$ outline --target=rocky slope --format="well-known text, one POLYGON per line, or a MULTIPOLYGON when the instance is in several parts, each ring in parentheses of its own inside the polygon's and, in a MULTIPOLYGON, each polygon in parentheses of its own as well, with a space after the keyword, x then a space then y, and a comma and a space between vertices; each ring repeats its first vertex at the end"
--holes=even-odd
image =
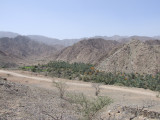
POLYGON ((146 73, 150 74, 151 73, 156 74, 154 73, 160 72, 160 42, 156 40, 157 41, 147 41, 143 42, 136 40, 132 40, 132 41, 126 44, 120 49, 114 53, 114 54, 109 57, 104 59, 97 67, 100 70, 108 72, 127 72, 125 73, 137 72, 143 74, 141 73, 146 73))
POLYGON ((114 41, 108 40, 109 41, 102 39, 89 39, 87 40, 83 40, 77 43, 72 46, 65 48, 54 55, 54 60, 59 60, 71 62, 71 63, 76 62, 80 62, 96 64, 97 63, 105 56, 109 56, 110 54, 115 52, 115 47, 120 46, 120 43, 116 42, 118 41, 114 41))
POLYGON ((49 90, 37 87, 24 85, 17 83, 10 82, 0 79, 0 120, 42 120, 46 119, 49 120, 78 120, 77 114, 73 110, 73 106, 66 101, 58 97, 58 93, 54 90, 49 90))
MULTIPOLYGON (((82 116, 81 112, 75 109, 80 108, 79 104, 77 107, 76 103, 72 103, 68 98, 67 100, 67 94, 72 93, 68 91, 64 99, 59 98, 59 93, 57 89, 56 89, 52 86, 54 88, 43 87, 37 84, 27 84, 27 82, 21 84, 17 82, 13 82, 7 81, 7 78, 2 78, 0 77, 0 111, 0 120, 79 120, 83 119, 82 116)), ((130 120, 131 118, 135 118, 132 120, 142 120, 146 119, 153 120, 159 120, 160 116, 160 113, 154 107, 155 106, 159 106, 159 100, 155 101, 153 100, 149 102, 144 100, 142 102, 144 103, 132 104, 135 102, 129 102, 131 103, 124 106, 123 104, 127 104, 122 102, 121 99, 118 99, 119 103, 114 103, 108 107, 106 106, 96 113, 96 114, 93 119, 94 120, 130 120), (153 107, 154 109, 148 109, 151 108, 153 107), (141 109, 143 107, 146 109, 141 109)), ((137 99, 133 99, 131 94, 129 94, 123 93, 123 99, 123 100, 127 101, 129 101, 124 99, 124 95, 131 97, 131 99, 137 102, 139 100, 139 96, 137 99)), ((90 89, 86 89, 89 90, 90 95, 84 90, 85 95, 86 95, 91 98, 92 94, 90 89)), ((74 94, 80 95, 79 91, 74 91, 74 94)), ((122 97, 121 95, 116 95, 119 97, 122 97)), ((6 75, 11 77, 11 74, 6 75)), ((73 91, 74 87, 70 90, 73 91)), ((84 86, 85 89, 87 87, 85 86, 84 86)), ((149 97, 147 100, 151 98, 148 96, 149 97)), ((100 104, 99 102, 96 103, 100 104)), ((79 89, 83 89, 83 87, 82 88, 79 89)))
POLYGON ((16 61, 19 59, 15 57, 11 57, 9 56, 5 53, 1 51, 0 52, 0 66, 3 67, 10 67, 8 66, 12 67, 16 67, 18 65, 16 65, 16 61), (15 62, 11 62, 14 61, 15 61, 15 62))
POLYGON ((55 47, 49 46, 45 44, 40 43, 33 41, 27 37, 22 36, 18 36, 14 38, 0 38, 0 46, 1 56, 0 63, 6 62, 7 61, 11 61, 13 63, 18 63, 19 60, 23 61, 21 62, 26 62, 28 60, 40 59, 53 53, 58 50, 55 47), (10 59, 11 58, 13 59, 10 59))

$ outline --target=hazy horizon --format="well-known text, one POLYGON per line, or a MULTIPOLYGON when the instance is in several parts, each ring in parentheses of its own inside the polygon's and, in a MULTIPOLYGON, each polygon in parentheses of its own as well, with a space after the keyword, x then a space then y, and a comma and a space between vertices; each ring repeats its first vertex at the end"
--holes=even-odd
POLYGON ((112 36, 116 35, 125 36, 132 36, 136 35, 141 36, 148 36, 152 37, 155 36, 159 36, 160 26, 159 22, 160 20, 160 15, 159 17, 160 10, 159 6, 160 2, 159 0, 129 0, 131 1, 125 0, 101 0, 97 1, 89 0, 66 0, 68 1, 63 0, 59 1, 60 0, 39 0, 35 1, 29 0, 16 0, 12 1, 8 0, 1 0, 0 9, 1 18, 0 21, 1 22, 0 31, 6 31, 18 33, 24 35, 39 35, 46 36, 51 38, 64 39, 72 39, 88 37, 101 36, 112 36))

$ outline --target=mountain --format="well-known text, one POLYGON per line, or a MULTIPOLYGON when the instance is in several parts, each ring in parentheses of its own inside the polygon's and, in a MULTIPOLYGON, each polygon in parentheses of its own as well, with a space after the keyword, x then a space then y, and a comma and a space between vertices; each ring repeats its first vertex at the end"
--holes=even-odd
POLYGON ((153 74, 160 72, 160 41, 158 40, 151 40, 142 42, 142 41, 137 40, 133 40, 128 43, 124 44, 124 46, 117 51, 112 55, 103 59, 99 65, 96 67, 100 70, 107 72, 123 72, 130 73, 132 72, 137 73, 135 72, 139 73, 144 74, 142 73, 153 74))
POLYGON ((107 40, 115 40, 122 43, 126 43, 132 40, 139 40, 145 42, 143 41, 154 40, 160 40, 160 37, 158 36, 153 37, 143 36, 135 36, 137 35, 133 36, 123 36, 115 35, 110 37, 106 36, 96 36, 91 38, 101 38, 107 40))
POLYGON ((14 57, 11 57, 9 56, 5 53, 1 51, 0 52, 0 67, 16 67, 17 66, 16 61, 18 61, 18 58, 14 57), (14 62, 13 63, 13 61, 14 61, 14 62))
MULTIPOLYGON (((63 48, 69 46, 71 46, 76 43, 84 39, 85 38, 75 39, 65 39, 61 40, 53 38, 49 38, 44 36, 36 35, 28 35, 28 37, 36 41, 44 43, 50 45, 60 45, 62 49, 63 48)), ((142 36, 123 36, 115 35, 110 37, 106 36, 98 36, 87 38, 85 39, 97 39, 101 38, 99 39, 109 40, 113 40, 117 41, 121 43, 126 43, 130 41, 135 39, 138 40, 142 41, 153 40, 158 40, 156 39, 160 40, 160 37, 158 36, 154 37, 142 36)))
POLYGON ((14 38, 10 38, 4 37, 6 38, 0 38, 0 46, 1 60, 0 62, 2 63, 7 60, 6 56, 14 59, 9 60, 14 63, 29 63, 31 60, 33 63, 36 62, 38 60, 45 58, 44 57, 54 53, 57 49, 51 46, 41 43, 34 41, 25 36, 18 36, 14 38))
POLYGON ((65 39, 61 40, 61 43, 60 44, 65 46, 68 47, 66 46, 71 46, 76 43, 84 39, 82 38, 78 39, 65 39))
POLYGON ((98 39, 86 39, 79 42, 71 46, 65 48, 58 52, 54 55, 54 60, 59 60, 71 62, 71 63, 76 62, 80 62, 96 64, 98 62, 105 56, 107 56, 112 53, 116 49, 114 48, 120 45, 120 43, 116 41, 106 40, 100 38, 98 39))
POLYGON ((29 36, 29 38, 38 42, 44 43, 50 45, 55 45, 60 43, 60 40, 59 39, 51 38, 39 35, 27 35, 28 38, 29 36))
POLYGON ((19 35, 18 33, 9 32, 1 31, 0 32, 0 38, 6 37, 11 38, 13 38, 19 35))
POLYGON ((46 36, 34 35, 29 35, 26 37, 28 37, 33 40, 44 43, 50 45, 56 45, 54 46, 58 45, 62 47, 59 48, 62 48, 73 45, 75 43, 81 40, 82 39, 67 39, 61 40, 53 38, 45 37, 46 36))
MULTIPOLYGON (((55 47, 60 50, 61 49, 65 47, 70 46, 79 41, 83 39, 67 39, 61 40, 54 38, 52 38, 40 35, 28 35, 25 37, 27 37, 35 41, 39 42, 44 43, 51 46, 51 45, 55 47)), ((0 31, 0 38, 6 37, 10 38, 14 38, 15 37, 20 36, 20 34, 12 32, 10 32, 0 31)))
MULTIPOLYGON (((65 47, 71 46, 76 43, 84 39, 96 39, 100 38, 106 40, 114 40, 122 43, 126 43, 134 39, 142 41, 151 40, 160 40, 160 36, 151 37, 145 36, 122 36, 116 35, 108 37, 110 36, 98 36, 86 38, 74 39, 67 39, 59 40, 61 39, 52 38, 40 35, 28 35, 26 36, 33 40, 39 42, 44 43, 48 45, 52 45, 53 46, 58 48, 56 49, 60 49, 59 50, 65 47)), ((8 32, 0 31, 0 38, 5 37, 13 38, 19 35, 21 35, 16 33, 10 32, 8 32)))
POLYGON ((115 35, 110 37, 106 36, 96 36, 91 38, 100 38, 106 40, 111 40, 120 41, 124 39, 129 38, 128 36, 123 36, 115 35))
POLYGON ((154 36, 154 38, 160 40, 160 36, 154 36))

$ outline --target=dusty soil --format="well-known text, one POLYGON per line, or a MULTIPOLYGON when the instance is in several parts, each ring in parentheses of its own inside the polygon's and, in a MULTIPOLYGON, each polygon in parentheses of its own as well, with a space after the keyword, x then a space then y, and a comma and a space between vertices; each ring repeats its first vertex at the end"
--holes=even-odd
MULTIPOLYGON (((42 99, 38 102, 36 102, 37 108, 40 103, 45 101, 47 103, 51 102, 56 104, 51 104, 52 109, 53 108, 59 104, 59 106, 61 102, 60 103, 54 102, 55 101, 62 101, 55 96, 59 96, 57 94, 56 88, 53 85, 52 81, 62 81, 66 83, 68 87, 68 92, 83 93, 88 96, 94 96, 95 92, 94 88, 92 87, 92 83, 91 83, 80 81, 63 79, 59 78, 52 78, 41 75, 30 73, 32 72, 22 71, 15 71, 0 70, 0 77, 7 78, 8 81, 14 82, 21 85, 22 84, 29 87, 28 91, 28 87, 24 93, 27 92, 27 96, 25 93, 22 98, 25 100, 29 99, 26 97, 36 96, 34 95, 40 96, 44 96, 44 101, 42 99), (52 95, 48 94, 47 95, 47 91, 52 92, 52 95), (35 92, 31 92, 31 88, 33 91, 37 91, 35 92), (56 98, 51 101, 50 100, 52 99, 50 98, 56 98)), ((114 101, 114 103, 109 106, 107 110, 103 112, 105 115, 105 112, 107 113, 117 105, 132 106, 143 106, 149 104, 155 104, 151 107, 147 109, 152 110, 159 112, 160 112, 160 98, 156 98, 157 93, 149 90, 146 90, 138 88, 132 88, 115 86, 105 85, 101 85, 101 91, 100 95, 105 95, 111 97, 114 101)), ((19 103, 16 97, 11 95, 10 97, 4 99, 8 100, 7 101, 9 104, 12 100, 16 101, 14 105, 7 104, 9 108, 10 107, 16 108, 16 107, 19 103)), ((70 111, 68 112, 71 113, 70 117, 74 119, 77 119, 75 114, 71 115, 75 112, 73 111, 71 106, 69 110, 68 107, 65 108, 66 109, 70 111)), ((0 111, 1 116, 3 116, 4 111, 0 111)), ((27 116, 28 115, 23 115, 20 111, 21 117, 27 116)), ((37 113, 37 119, 39 119, 38 116, 38 115, 43 112, 37 113)), ((43 115, 40 117, 44 118, 47 116, 43 115)), ((52 113, 54 111, 48 111, 48 113, 52 113)), ((31 110, 33 106, 30 105, 31 110)), ((32 102, 35 101, 31 99, 32 102)), ((12 118, 15 115, 13 114, 12 118)), ((63 99, 62 102, 64 102, 63 99)), ((12 109, 11 112, 13 112, 12 109)))
POLYGON ((78 120, 78 118, 79 118, 77 113, 75 113, 73 106, 68 102, 64 100, 59 98, 57 92, 53 90, 49 90, 25 85, 17 83, 10 82, 8 81, 0 80, 0 120, 61 120, 59 119, 68 120, 78 120))

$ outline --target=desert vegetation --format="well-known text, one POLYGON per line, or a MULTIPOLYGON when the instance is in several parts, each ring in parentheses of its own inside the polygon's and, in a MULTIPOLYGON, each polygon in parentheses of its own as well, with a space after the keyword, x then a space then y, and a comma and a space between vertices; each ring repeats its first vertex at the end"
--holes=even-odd
POLYGON ((53 81, 53 85, 58 89, 60 98, 62 98, 63 100, 64 96, 64 95, 67 89, 67 87, 66 83, 62 82, 57 82, 53 81))
POLYGON ((59 93, 59 97, 64 100, 68 101, 71 105, 75 106, 75 111, 76 111, 81 114, 82 118, 80 119, 88 120, 92 120, 98 112, 112 103, 113 101, 112 99, 106 96, 98 96, 98 95, 100 91, 100 87, 99 89, 100 84, 93 84, 93 87, 96 88, 96 92, 95 97, 88 97, 82 93, 70 93, 68 92, 67 91, 67 84, 64 82, 59 82, 53 81, 53 86, 57 89, 59 93), (66 94, 65 94, 66 92, 68 93, 66 94))
POLYGON ((67 99, 71 104, 75 105, 76 111, 81 113, 83 117, 82 119, 87 120, 91 120, 95 117, 97 113, 105 107, 106 107, 112 103, 113 102, 112 99, 106 96, 100 96, 93 98, 85 96, 82 92, 81 94, 69 94, 67 95, 67 99))
POLYGON ((94 65, 81 63, 73 63, 71 64, 67 62, 61 61, 54 61, 47 64, 40 65, 28 66, 21 67, 22 70, 26 70, 34 72, 42 73, 49 76, 62 78, 71 79, 82 80, 88 82, 102 83, 110 85, 118 85, 122 86, 135 87, 153 90, 156 91, 160 91, 160 73, 154 74, 148 74, 130 73, 123 73, 119 72, 115 74, 116 73, 108 73, 101 71, 97 70, 94 65))

